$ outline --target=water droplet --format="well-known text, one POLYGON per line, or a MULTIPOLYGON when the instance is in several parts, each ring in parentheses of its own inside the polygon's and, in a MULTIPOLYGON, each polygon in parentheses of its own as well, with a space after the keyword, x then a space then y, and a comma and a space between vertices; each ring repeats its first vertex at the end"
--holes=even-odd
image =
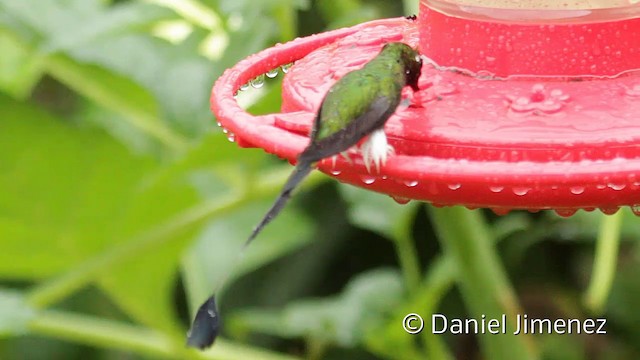
POLYGON ((533 85, 531 91, 532 92, 531 97, 531 101, 537 102, 541 101, 545 99, 545 93, 544 95, 545 90, 545 86, 542 84, 538 83, 533 85))
POLYGON ((227 134, 227 139, 231 142, 235 142, 235 135, 233 133, 229 132, 227 134))
POLYGON ((450 190, 458 190, 462 185, 458 183, 454 183, 456 184, 449 184, 448 187, 450 190))
POLYGON ((549 95, 553 98, 557 100, 563 101, 567 101, 570 100, 570 96, 569 95, 564 93, 561 89, 554 89, 550 91, 549 95))
POLYGON ((270 70, 265 74, 268 78, 275 78, 278 74, 279 73, 279 69, 277 68, 270 70))
POLYGON ((340 175, 342 172, 342 170, 338 170, 334 169, 330 171, 330 175, 331 174, 335 176, 340 175))
POLYGON ((494 193, 499 193, 503 191, 504 190, 504 186, 491 186, 490 185, 489 190, 494 193))
POLYGON ((238 91, 235 91, 232 96, 234 97, 232 98, 237 98, 238 94, 238 91))
POLYGON ((570 192, 575 195, 579 195, 583 193, 584 193, 585 189, 583 186, 574 186, 570 188, 570 192))
POLYGON ((244 83, 246 84, 242 84, 239 88, 239 91, 246 91, 249 87, 249 83, 244 83))
POLYGON ((640 216, 640 205, 636 204, 637 205, 633 205, 630 207, 635 216, 640 216))
POLYGON ((413 187, 417 186, 419 182, 416 180, 408 180, 403 183, 408 187, 413 187))
POLYGON ((410 202, 411 199, 405 197, 395 196, 391 196, 392 199, 399 204, 404 205, 410 202))
POLYGON ((509 208, 491 208, 491 209, 496 215, 503 216, 501 215, 506 215, 512 210, 509 208))
POLYGON ((286 74, 287 73, 288 73, 293 64, 294 63, 289 63, 281 66, 282 72, 286 74))
POLYGON ((511 43, 512 42, 507 42, 505 45, 505 49, 507 52, 511 52, 513 51, 513 47, 511 43))
POLYGON ((640 97, 640 84, 636 84, 631 87, 627 88, 626 87, 625 93, 627 96, 634 97, 640 97))
POLYGON ((218 127, 222 127, 222 125, 220 121, 217 121, 216 123, 218 127))
POLYGON ((562 217, 569 217, 575 214, 577 210, 573 209, 555 209, 556 214, 562 217))
POLYGON ((531 189, 532 188, 524 187, 514 187, 512 190, 515 195, 519 196, 523 196, 527 194, 531 189))
POLYGON ((264 79, 265 79, 264 75, 260 75, 258 76, 252 80, 251 81, 250 83, 253 88, 258 89, 263 87, 265 82, 264 79))
POLYGON ((362 177, 361 175, 361 180, 362 180, 364 184, 369 185, 373 184, 375 182, 376 178, 372 176, 367 175, 363 175, 362 177))
POLYGON ((624 190, 623 189, 627 186, 624 184, 620 184, 610 183, 606 185, 613 190, 618 191, 624 190))
POLYGON ((604 214, 608 215, 612 215, 616 213, 619 209, 619 207, 604 207, 599 210, 604 214))

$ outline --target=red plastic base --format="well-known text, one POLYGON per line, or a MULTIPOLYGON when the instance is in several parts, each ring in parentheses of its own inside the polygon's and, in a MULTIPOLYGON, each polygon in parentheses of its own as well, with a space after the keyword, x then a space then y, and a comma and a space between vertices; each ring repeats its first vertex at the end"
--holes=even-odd
POLYGON ((582 10, 550 10, 546 9, 528 10, 500 9, 455 5, 455 1, 422 0, 420 6, 420 51, 439 65, 456 66, 476 72, 483 72, 503 77, 517 75, 560 76, 615 76, 640 67, 640 8, 637 4, 624 7, 582 10))
MULTIPOLYGON (((640 204, 640 96, 640 77, 631 74, 613 79, 574 81, 548 79, 510 80, 482 80, 459 71, 441 70, 425 64, 420 82, 421 91, 414 94, 407 90, 412 106, 398 110, 385 129, 396 152, 378 174, 368 174, 358 156, 352 156, 353 165, 340 157, 334 165, 330 159, 319 163, 320 170, 348 183, 390 195, 401 202, 413 199, 428 201, 438 205, 465 205, 469 207, 489 207, 500 213, 513 209, 556 209, 560 215, 570 215, 578 208, 599 208, 608 213, 615 212, 619 206, 640 204)), ((404 19, 387 19, 304 38, 266 50, 245 60, 226 72, 216 83, 211 101, 212 109, 223 126, 233 133, 240 146, 255 146, 293 161, 308 142, 306 136, 323 95, 336 80, 348 71, 359 67, 376 54, 384 42, 403 41, 415 46, 419 41, 417 22, 404 19), (232 95, 242 84, 263 73, 298 59, 287 75, 283 87, 283 113, 255 117, 240 109, 232 95)))

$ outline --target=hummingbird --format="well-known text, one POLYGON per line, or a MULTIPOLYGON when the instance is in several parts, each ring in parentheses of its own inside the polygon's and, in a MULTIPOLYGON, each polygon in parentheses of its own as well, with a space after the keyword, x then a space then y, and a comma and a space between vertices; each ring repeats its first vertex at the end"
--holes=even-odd
MULTIPOLYGON (((388 143, 383 128, 386 122, 395 112, 401 101, 403 87, 409 86, 415 91, 419 91, 418 82, 421 73, 422 61, 419 53, 408 45, 401 42, 386 43, 380 52, 360 69, 349 72, 336 82, 325 96, 315 117, 310 134, 310 142, 298 157, 295 168, 272 206, 245 242, 243 249, 251 243, 265 226, 275 218, 290 198, 297 185, 312 171, 314 164, 323 159, 343 154, 366 138, 360 149, 365 166, 370 173, 372 163, 379 172, 380 165, 385 163, 389 154, 394 150, 388 143)), ((202 304, 197 313, 187 337, 187 346, 203 349, 212 345, 220 330, 221 325, 214 294, 202 304)))

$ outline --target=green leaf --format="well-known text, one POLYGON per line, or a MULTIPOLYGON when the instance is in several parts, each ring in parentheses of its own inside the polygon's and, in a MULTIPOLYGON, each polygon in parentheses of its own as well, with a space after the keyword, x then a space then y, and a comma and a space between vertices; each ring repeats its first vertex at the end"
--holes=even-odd
POLYGON ((213 66, 208 60, 189 49, 182 48, 144 34, 120 34, 117 36, 102 38, 70 52, 70 56, 78 62, 97 64, 116 73, 134 80, 150 91, 158 101, 162 111, 162 118, 175 130, 189 137, 197 137, 212 125, 208 102, 214 79, 222 72, 222 68, 213 66))
POLYGON ((280 6, 287 6, 296 9, 307 9, 310 4, 309 0, 265 0, 258 2, 250 0, 218 0, 219 6, 219 10, 226 15, 237 13, 239 12, 245 14, 247 10, 256 9, 262 12, 266 12, 280 6))
MULTIPOLYGON (((164 125, 158 117, 158 111, 155 99, 144 89, 127 78, 117 75, 98 66, 80 64, 65 56, 57 55, 46 59, 45 65, 48 72, 66 85, 89 99, 126 118, 134 129, 141 133, 141 137, 146 138, 150 141, 156 140, 169 148, 178 149, 184 146, 184 140, 164 125)), ((108 124, 107 129, 112 127, 108 124)))
POLYGON ((416 202, 404 205, 398 204, 389 197, 381 194, 348 185, 341 185, 339 188, 341 193, 350 206, 348 213, 350 221, 355 225, 388 237, 393 238, 396 225, 403 221, 408 215, 414 213, 417 205, 416 202))
POLYGON ((0 186, 3 190, 2 204, 0 208, 0 239, 2 250, 0 254, 0 274, 17 278, 35 278, 50 275, 66 269, 109 245, 108 235, 121 218, 121 207, 133 193, 142 176, 155 166, 153 161, 133 156, 123 147, 101 132, 77 128, 34 107, 0 96, 0 186))
POLYGON ((141 132, 159 141, 169 148, 181 148, 186 141, 174 131, 193 136, 206 128, 210 116, 207 110, 207 99, 213 79, 206 60, 192 51, 186 51, 169 43, 140 32, 141 28, 159 20, 175 16, 171 11, 155 6, 136 3, 128 3, 107 8, 97 0, 44 0, 36 4, 33 0, 18 2, 7 0, 0 0, 0 8, 12 15, 12 21, 7 23, 8 28, 21 39, 25 46, 47 55, 43 61, 43 68, 59 81, 100 105, 125 117, 141 132), (46 17, 39 16, 40 12, 32 11, 35 7, 47 13, 46 17), (178 56, 186 60, 179 63, 178 56), (125 81, 131 86, 122 86, 125 81))
MULTIPOLYGON (((194 148, 182 158, 159 169, 129 201, 124 216, 127 220, 122 223, 117 237, 135 240, 137 235, 149 229, 168 226, 174 231, 166 236, 162 232, 157 235, 156 245, 153 250, 138 254, 132 259, 122 264, 107 276, 102 278, 101 284, 127 312, 146 324, 171 330, 176 330, 173 315, 173 299, 171 295, 174 290, 179 263, 185 249, 210 221, 219 221, 217 217, 204 213, 196 215, 188 215, 191 210, 208 203, 215 204, 221 202, 239 192, 229 185, 227 177, 233 174, 242 177, 244 164, 240 163, 235 168, 236 159, 224 155, 237 150, 235 145, 230 143, 222 133, 216 133, 208 136, 199 146, 194 148), (156 299, 151 303, 147 300, 151 296, 156 299)), ((260 156, 256 151, 243 154, 239 158, 248 158, 260 156)))
POLYGON ((541 348, 542 358, 546 360, 581 360, 588 358, 584 347, 583 348, 579 337, 574 335, 547 335, 541 337, 540 345, 541 348))
POLYGON ((232 282, 235 278, 254 270, 286 254, 296 250, 307 244, 311 238, 313 228, 311 222, 299 211, 292 207, 285 209, 259 236, 243 254, 243 246, 251 231, 264 215, 273 200, 269 200, 250 204, 230 213, 211 222, 199 236, 197 240, 184 256, 183 266, 187 292, 193 309, 197 309, 201 302, 210 295, 213 290, 222 285, 222 281, 232 282))
POLYGON ((405 296, 400 304, 394 307, 393 314, 387 322, 386 326, 378 332, 370 334, 365 340, 367 348, 371 351, 389 358, 399 360, 413 358, 421 358, 425 357, 429 358, 446 360, 453 359, 445 344, 445 340, 440 334, 433 334, 428 331, 431 327, 431 320, 430 315, 438 312, 442 299, 453 287, 457 269, 451 259, 444 257, 436 257, 430 264, 424 280, 412 291, 411 296, 405 296), (407 334, 399 323, 409 313, 417 313, 422 315, 424 320, 424 331, 420 334, 424 343, 424 351, 418 347, 414 337, 407 334))
POLYGON ((26 0, 20 1, 0 0, 0 8, 21 24, 23 29, 27 28, 32 32, 32 36, 37 39, 40 50, 49 53, 64 51, 90 43, 100 38, 126 31, 143 27, 160 20, 176 18, 175 14, 167 9, 145 3, 131 2, 110 7, 97 0, 26 0))
POLYGON ((280 311, 256 310, 244 310, 229 318, 230 326, 236 330, 246 328, 265 333, 285 337, 306 337, 316 340, 324 341, 343 346, 352 347, 362 343, 365 337, 378 331, 384 323, 390 312, 402 300, 403 290, 401 277, 395 270, 387 269, 375 269, 362 274, 352 279, 341 294, 333 298, 300 301, 292 304, 280 311))
POLYGON ((363 1, 357 0, 344 0, 340 1, 320 0, 318 3, 319 10, 329 24, 328 28, 333 29, 351 26, 367 21, 373 20, 377 18, 383 17, 380 10, 373 5, 364 3, 363 1))
MULTIPOLYGON (((549 237, 555 236, 560 238, 560 240, 581 241, 594 242, 600 229, 601 219, 605 215, 598 211, 587 212, 585 211, 579 211, 570 217, 566 218, 561 218, 554 213, 548 212, 547 216, 547 220, 553 221, 553 225, 545 234, 549 237)), ((640 231, 640 223, 637 216, 628 207, 620 208, 623 218, 621 232, 622 236, 622 240, 631 239, 636 239, 637 235, 640 231)))
MULTIPOLYGON (((135 124, 120 113, 100 106, 94 102, 88 101, 83 101, 78 104, 75 111, 71 116, 73 120, 80 124, 84 124, 101 128, 108 132, 114 138, 127 145, 131 152, 135 154, 152 154, 161 156, 167 154, 167 150, 162 141, 147 132, 141 131, 135 124)), ((147 93, 145 90, 141 89, 135 84, 127 85, 126 81, 123 81, 121 94, 132 94, 129 99, 144 98, 147 93)), ((155 100, 149 96, 148 99, 152 110, 155 105, 155 100)))
MULTIPOLYGON (((153 160, 135 156, 102 132, 77 128, 34 107, 0 97, 0 185, 5 193, 0 211, 0 274, 21 279, 40 278, 67 271, 84 271, 74 266, 90 264, 109 251, 130 241, 136 241, 136 236, 171 219, 179 212, 196 205, 201 199, 201 195, 189 178, 191 169, 180 162, 161 166, 153 160)), ((185 228, 164 243, 158 242, 154 251, 138 254, 132 260, 112 269, 100 281, 101 285, 126 312, 143 323, 166 329, 175 329, 172 295, 179 256, 200 223, 185 228)), ((218 149, 234 146, 221 134, 205 145, 218 149)), ((216 163, 216 157, 208 157, 210 163, 216 163)), ((206 147, 210 155, 213 148, 206 147)))
POLYGON ((0 31, 0 63, 0 89, 14 97, 21 99, 25 99, 30 93, 36 82, 39 80, 42 73, 42 67, 40 59, 25 49, 12 37, 0 31))
POLYGON ((36 313, 35 310, 27 305, 21 293, 1 288, 0 289, 0 338, 8 336, 13 336, 25 333, 26 332, 29 321, 33 319, 36 313))

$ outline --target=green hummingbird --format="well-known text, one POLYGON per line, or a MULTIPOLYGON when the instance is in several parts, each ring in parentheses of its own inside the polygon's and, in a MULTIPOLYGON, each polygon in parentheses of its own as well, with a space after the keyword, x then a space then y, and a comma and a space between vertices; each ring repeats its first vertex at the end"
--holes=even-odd
MULTIPOLYGON (((336 82, 324 97, 314 121, 310 135, 310 143, 298 157, 296 166, 271 208, 255 228, 244 244, 245 249, 260 232, 282 209, 299 183, 311 172, 314 164, 322 159, 343 154, 365 137, 368 137, 359 149, 368 172, 373 163, 379 171, 380 165, 385 163, 388 155, 394 151, 388 143, 383 128, 386 122, 396 110, 401 101, 401 92, 405 86, 410 86, 414 91, 418 91, 418 80, 421 73, 422 61, 418 52, 405 43, 395 42, 385 44, 380 53, 360 69, 349 72, 336 82)), ((211 345, 218 334, 221 324, 213 294, 198 310, 187 339, 188 346, 204 349, 211 345)))

